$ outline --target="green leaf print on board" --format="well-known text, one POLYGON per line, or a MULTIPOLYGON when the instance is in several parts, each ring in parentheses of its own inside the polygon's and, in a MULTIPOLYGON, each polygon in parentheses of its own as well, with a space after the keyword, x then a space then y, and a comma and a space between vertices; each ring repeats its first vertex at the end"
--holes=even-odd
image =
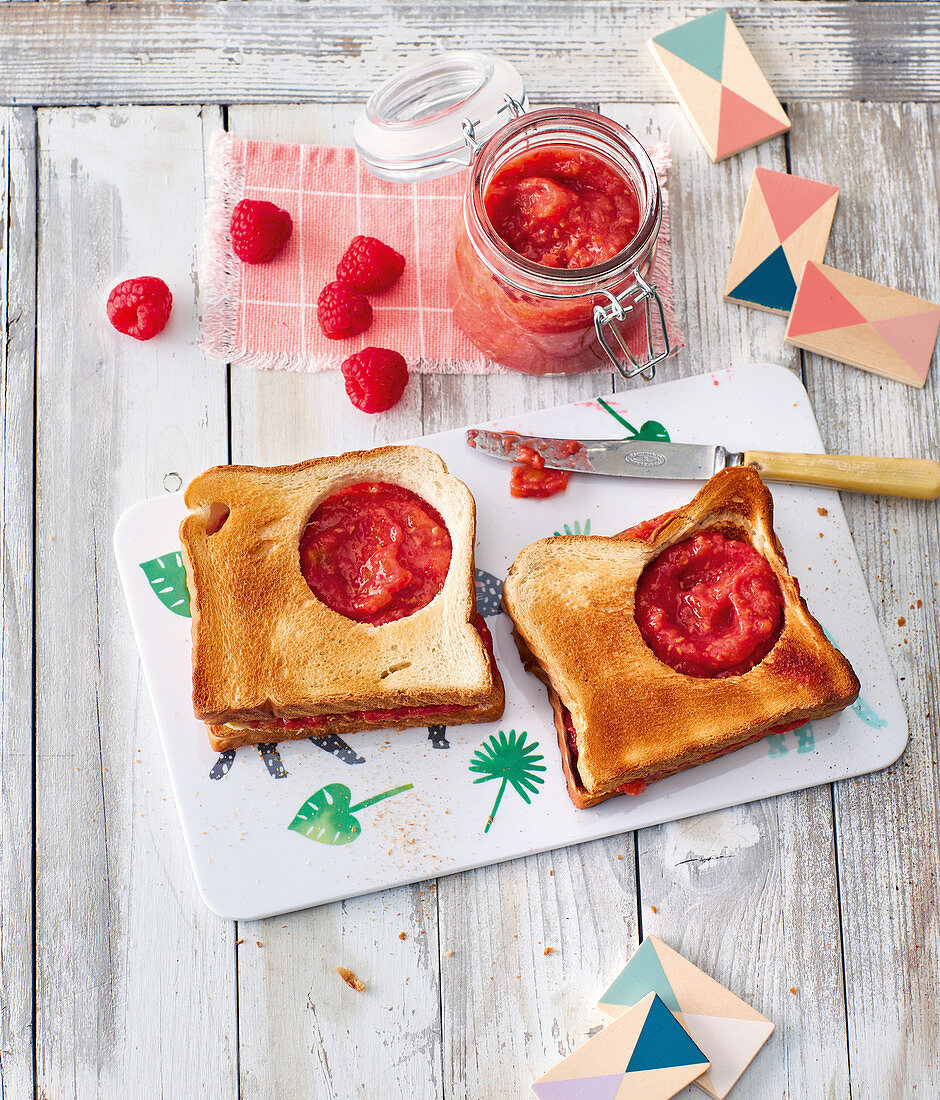
POLYGON ((577 535, 590 535, 591 522, 589 517, 583 525, 579 521, 575 520, 571 525, 564 523, 562 531, 556 530, 553 535, 557 536, 568 535, 568 536, 577 535))
POLYGON ((469 766, 470 770, 482 774, 472 782, 479 783, 501 778, 501 784, 483 832, 488 832, 493 822, 507 784, 511 784, 526 804, 531 802, 529 791, 534 795, 539 793, 539 785, 545 781, 538 773, 546 770, 545 765, 537 763, 545 758, 534 752, 539 743, 526 744, 526 731, 517 736, 515 730, 510 730, 508 737, 501 729, 497 735, 491 735, 475 753, 469 766))
POLYGON ((618 413, 606 402, 602 398, 597 398, 598 404, 631 433, 626 438, 630 440, 639 440, 665 442, 670 442, 670 436, 667 430, 661 423, 654 421, 645 421, 638 430, 618 413))
POLYGON ((175 614, 185 617, 191 617, 190 601, 185 572, 180 551, 175 551, 139 564, 153 591, 164 605, 175 614))
POLYGON ((354 813, 383 800, 413 788, 413 784, 406 784, 371 797, 351 806, 351 790, 345 784, 333 783, 318 790, 301 806, 288 828, 312 840, 329 845, 344 845, 353 842, 361 834, 361 826, 354 813))

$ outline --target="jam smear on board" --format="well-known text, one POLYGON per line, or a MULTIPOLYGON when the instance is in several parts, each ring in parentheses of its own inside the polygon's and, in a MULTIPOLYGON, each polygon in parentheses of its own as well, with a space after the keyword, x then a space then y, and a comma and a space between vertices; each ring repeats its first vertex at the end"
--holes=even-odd
POLYGON ((513 497, 522 498, 546 498, 566 490, 569 476, 568 471, 542 468, 526 465, 512 467, 510 483, 510 492, 513 497))
POLYGON ((442 589, 451 562, 451 540, 442 516, 427 502, 403 486, 382 482, 365 482, 343 488, 319 503, 307 524, 300 539, 300 562, 302 574, 316 597, 333 610, 358 622, 381 625, 410 615, 428 604, 442 589))
POLYGON ((646 644, 660 660, 678 672, 693 676, 711 678, 741 675, 757 665, 774 646, 782 630, 783 600, 777 579, 768 562, 749 544, 713 530, 698 533, 664 551, 645 567, 636 589, 635 619, 646 644))
POLYGON ((486 190, 483 204, 496 233, 518 254, 545 267, 579 269, 599 265, 625 249, 636 237, 640 220, 639 202, 632 184, 608 162, 592 152, 566 145, 544 145, 514 156, 497 171, 486 190))

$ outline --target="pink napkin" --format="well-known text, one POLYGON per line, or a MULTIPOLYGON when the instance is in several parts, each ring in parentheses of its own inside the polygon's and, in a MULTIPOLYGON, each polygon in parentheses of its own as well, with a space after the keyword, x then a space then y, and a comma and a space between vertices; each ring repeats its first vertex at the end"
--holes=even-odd
MULTIPOLYGON (((506 371, 479 352, 454 323, 446 295, 446 276, 453 234, 466 186, 466 173, 417 184, 391 183, 372 177, 351 148, 250 141, 217 132, 211 142, 204 273, 206 295, 203 322, 203 348, 212 357, 251 368, 311 371, 338 369, 343 359, 366 345, 397 349, 416 371, 477 374, 506 371), (407 257, 404 275, 392 289, 370 298, 375 320, 362 335, 339 341, 326 339, 316 321, 316 301, 321 288, 335 277, 335 267, 353 236, 359 233, 378 237, 407 257), (229 237, 231 214, 238 201, 246 197, 271 201, 290 212, 295 229, 284 251, 270 264, 244 265, 233 254, 229 237)), ((674 348, 682 339, 673 314, 668 201, 650 281, 659 287, 674 348)), ((670 149, 663 142, 649 150, 664 189, 670 149)), ((637 331, 630 344, 640 354, 645 336, 637 331)))

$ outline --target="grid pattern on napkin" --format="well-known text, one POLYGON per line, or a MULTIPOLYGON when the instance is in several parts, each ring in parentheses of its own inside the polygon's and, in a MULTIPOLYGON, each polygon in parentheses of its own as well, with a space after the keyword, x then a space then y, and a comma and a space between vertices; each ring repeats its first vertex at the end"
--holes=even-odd
MULTIPOLYGON (((339 368, 342 360, 367 345, 397 349, 418 372, 485 373, 506 371, 483 356, 454 323, 447 296, 446 279, 453 232, 466 188, 466 170, 445 178, 413 184, 393 183, 372 177, 351 148, 250 141, 217 132, 210 146, 211 185, 208 200, 205 251, 206 306, 203 317, 203 348, 215 358, 252 368, 314 371, 339 368), (405 273, 392 289, 370 298, 374 321, 364 334, 339 341, 325 338, 316 320, 316 298, 324 285, 335 278, 335 267, 352 237, 360 233, 380 238, 406 257, 405 273), (266 199, 289 211, 295 226, 290 242, 274 261, 259 265, 242 264, 232 253, 229 231, 232 210, 241 198, 266 199)), ((659 287, 674 348, 682 343, 672 310, 668 203, 650 281, 659 287)), ((660 144, 650 151, 664 187, 669 158, 668 146, 660 144)), ((630 343, 640 350, 646 335, 638 331, 630 343)))

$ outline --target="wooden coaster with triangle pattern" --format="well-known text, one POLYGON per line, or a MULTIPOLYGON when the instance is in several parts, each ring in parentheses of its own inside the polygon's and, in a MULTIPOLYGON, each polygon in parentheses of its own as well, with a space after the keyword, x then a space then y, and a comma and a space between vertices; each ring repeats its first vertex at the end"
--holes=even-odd
POLYGON ((807 261, 800 280, 785 337, 786 343, 918 388, 924 386, 940 328, 940 305, 916 297, 813 261, 807 261))
POLYGON ((714 1100, 723 1100, 774 1030, 774 1024, 756 1010, 654 936, 647 936, 622 971, 600 999, 599 1009, 616 1018, 631 1005, 656 992, 710 1062, 709 1070, 695 1080, 694 1084, 714 1100))
POLYGON ((682 107, 713 161, 717 162, 789 130, 790 121, 726 9, 718 9, 653 37, 648 43, 650 50, 676 94, 682 107))
POLYGON ((791 309, 800 275, 807 260, 821 261, 824 256, 839 194, 839 187, 756 166, 752 177, 724 293, 724 300, 784 315, 791 309))
POLYGON ((650 993, 532 1084, 532 1089, 541 1100, 669 1100, 709 1068, 708 1060, 655 992, 650 993))

